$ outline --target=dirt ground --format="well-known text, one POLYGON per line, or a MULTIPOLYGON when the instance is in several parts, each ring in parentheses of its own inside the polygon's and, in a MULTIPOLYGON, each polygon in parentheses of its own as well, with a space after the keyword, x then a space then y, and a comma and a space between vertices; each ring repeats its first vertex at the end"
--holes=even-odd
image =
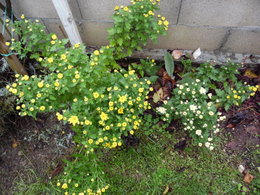
POLYGON ((56 174, 54 171, 60 163, 62 158, 69 154, 73 144, 72 141, 72 134, 68 127, 63 125, 57 121, 55 115, 52 114, 48 115, 44 115, 35 120, 30 117, 18 118, 16 125, 9 129, 7 133, 0 138, 0 194, 10 195, 10 190, 14 192, 17 181, 25 181, 25 184, 35 182, 38 178, 42 178, 47 181, 56 174))

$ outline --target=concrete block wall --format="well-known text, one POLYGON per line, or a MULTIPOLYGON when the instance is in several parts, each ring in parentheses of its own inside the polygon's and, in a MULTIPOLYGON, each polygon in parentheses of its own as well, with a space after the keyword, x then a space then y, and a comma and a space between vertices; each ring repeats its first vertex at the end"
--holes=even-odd
MULTIPOLYGON (((160 14, 166 16, 170 23, 169 31, 167 36, 160 37, 157 44, 148 44, 148 48, 175 49, 183 49, 192 50, 199 47, 204 50, 212 52, 225 52, 251 54, 260 54, 260 0, 161 0, 161 6, 160 14)), ((98 46, 107 44, 107 29, 113 25, 112 16, 115 5, 125 5, 129 4, 130 0, 68 0, 70 4, 73 14, 77 22, 83 40, 87 45, 98 46)), ((46 25, 48 32, 55 32, 61 38, 66 37, 66 34, 59 19, 51 0, 12 0, 16 16, 20 16, 23 12, 27 17, 40 19, 46 25)), ((0 0, 2 3, 5 0, 0 0)))

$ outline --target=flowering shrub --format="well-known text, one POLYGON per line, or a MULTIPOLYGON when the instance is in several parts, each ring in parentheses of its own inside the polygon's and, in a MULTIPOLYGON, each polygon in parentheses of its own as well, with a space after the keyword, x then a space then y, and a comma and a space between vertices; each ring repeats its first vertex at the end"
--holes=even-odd
POLYGON ((75 161, 67 161, 66 173, 57 184, 67 194, 79 193, 100 194, 108 189, 108 185, 98 177, 102 172, 100 167, 95 166, 91 163, 96 160, 93 153, 95 148, 114 148, 122 145, 121 135, 133 134, 138 129, 141 122, 140 115, 144 110, 152 108, 146 100, 151 82, 149 79, 139 79, 134 70, 122 70, 115 60, 132 54, 135 49, 139 49, 147 42, 148 38, 155 40, 158 35, 165 33, 169 23, 162 16, 154 17, 154 11, 158 9, 158 0, 134 0, 130 6, 115 8, 116 12, 114 16, 115 26, 109 30, 110 45, 103 47, 99 50, 94 51, 90 58, 84 53, 85 47, 77 43, 71 48, 66 48, 67 40, 59 40, 55 34, 46 35, 44 26, 37 21, 33 22, 21 16, 22 20, 16 22, 13 29, 21 39, 20 43, 12 40, 11 46, 23 59, 26 55, 40 63, 41 74, 29 76, 15 75, 17 81, 6 88, 18 97, 16 109, 20 111, 21 116, 31 116, 36 117, 37 113, 46 112, 56 112, 57 119, 71 125, 76 134, 74 138, 79 152, 75 161))
POLYGON ((235 75, 238 71, 237 70, 238 66, 233 63, 229 63, 228 65, 217 68, 213 67, 210 63, 206 63, 200 65, 195 72, 189 72, 183 75, 183 79, 179 82, 173 92, 174 97, 172 98, 162 107, 157 108, 157 112, 164 116, 165 120, 169 121, 173 119, 177 120, 181 120, 184 126, 184 130, 189 131, 190 136, 193 138, 194 143, 200 146, 204 145, 211 150, 214 150, 213 141, 213 136, 220 131, 218 122, 226 119, 218 110, 219 107, 223 107, 227 110, 231 105, 239 105, 257 90, 258 86, 255 87, 243 85, 240 81, 238 81, 235 75))

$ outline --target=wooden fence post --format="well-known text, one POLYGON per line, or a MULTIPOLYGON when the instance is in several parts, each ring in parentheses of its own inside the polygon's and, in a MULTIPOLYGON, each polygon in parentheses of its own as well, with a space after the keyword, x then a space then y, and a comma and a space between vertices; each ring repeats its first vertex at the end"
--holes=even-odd
POLYGON ((74 18, 67 0, 52 0, 53 3, 56 10, 63 25, 70 41, 72 45, 76 44, 77 43, 82 43, 82 38, 81 40, 80 34, 78 30, 77 25, 75 22, 74 18))
MULTIPOLYGON (((27 71, 26 70, 22 64, 21 64, 19 60, 15 54, 12 54, 12 55, 4 57, 7 61, 11 68, 13 70, 19 74, 24 75, 28 75, 27 71)), ((0 32, 0 53, 3 54, 9 54, 9 48, 5 45, 5 41, 3 36, 0 32)))

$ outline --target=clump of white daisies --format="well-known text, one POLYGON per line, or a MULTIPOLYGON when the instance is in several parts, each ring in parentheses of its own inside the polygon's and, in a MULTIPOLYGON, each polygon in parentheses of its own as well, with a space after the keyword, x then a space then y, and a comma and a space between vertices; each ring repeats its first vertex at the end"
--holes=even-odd
POLYGON ((181 120, 185 131, 188 131, 194 142, 200 146, 204 146, 212 150, 214 149, 213 139, 215 135, 220 131, 220 126, 217 122, 225 120, 225 116, 218 112, 215 102, 211 101, 213 94, 209 93, 207 87, 203 86, 206 84, 197 79, 193 80, 187 79, 189 80, 182 80, 180 84, 177 84, 177 88, 173 90, 173 98, 167 101, 165 100, 163 105, 156 109, 159 114, 163 116, 163 120, 169 122, 173 119, 177 120, 181 120))

